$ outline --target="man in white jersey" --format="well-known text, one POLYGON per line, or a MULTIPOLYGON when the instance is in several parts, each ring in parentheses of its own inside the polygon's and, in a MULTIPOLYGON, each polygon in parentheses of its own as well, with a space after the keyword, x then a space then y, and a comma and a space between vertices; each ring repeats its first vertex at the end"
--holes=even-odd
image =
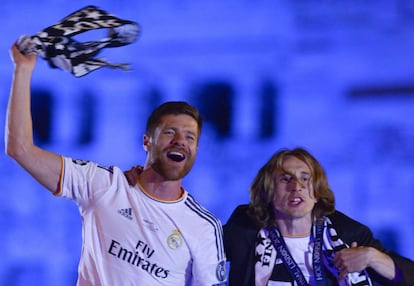
POLYGON ((195 108, 184 102, 170 102, 163 104, 153 111, 147 122, 146 133, 143 138, 143 144, 147 154, 147 159, 134 184, 130 184, 122 171, 116 167, 105 168, 93 162, 77 160, 59 155, 40 148, 33 143, 32 122, 30 111, 30 83, 36 60, 36 55, 22 55, 14 44, 10 51, 14 66, 13 81, 8 105, 5 137, 6 153, 14 159, 42 185, 56 196, 61 196, 75 201, 79 208, 83 220, 82 229, 83 237, 82 252, 79 267, 78 285, 120 285, 124 286, 133 285, 220 285, 226 284, 225 258, 222 240, 222 228, 219 220, 199 204, 194 199, 181 185, 182 179, 192 168, 196 154, 203 121, 195 108))

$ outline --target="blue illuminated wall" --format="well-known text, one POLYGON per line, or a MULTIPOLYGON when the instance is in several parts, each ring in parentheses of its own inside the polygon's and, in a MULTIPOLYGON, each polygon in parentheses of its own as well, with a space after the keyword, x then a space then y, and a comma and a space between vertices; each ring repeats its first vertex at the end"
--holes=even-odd
MULTIPOLYGON (((20 1, 2 0, 2 18, 0 49, 0 123, 3 127, 12 71, 8 49, 21 33, 31 35, 50 25, 83 6, 94 4, 122 18, 140 22, 143 33, 136 43, 122 48, 103 51, 102 56, 113 62, 129 62, 134 69, 128 72, 103 68, 79 79, 70 74, 50 67, 39 57, 33 80, 34 113, 40 117, 36 138, 43 147, 62 154, 127 169, 136 164, 143 164, 145 156, 142 146, 142 137, 146 118, 155 106, 166 100, 187 100, 199 107, 206 120, 195 168, 184 181, 186 188, 224 223, 237 204, 248 202, 248 188, 257 171, 274 152, 282 147, 303 146, 312 152, 323 164, 337 199, 338 209, 370 226, 374 232, 389 247, 414 260, 413 186, 414 182, 414 69, 412 64, 414 8, 410 1, 254 1, 241 0, 221 1, 20 1)), ((2 239, 0 246, 0 285, 74 285, 81 248, 81 222, 77 208, 72 202, 51 196, 3 152, 0 161, 0 228, 2 239)))

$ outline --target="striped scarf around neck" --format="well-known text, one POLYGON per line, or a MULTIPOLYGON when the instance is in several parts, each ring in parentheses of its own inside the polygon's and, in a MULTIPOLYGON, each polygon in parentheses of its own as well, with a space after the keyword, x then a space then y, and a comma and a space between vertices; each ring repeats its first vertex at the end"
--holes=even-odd
MULTIPOLYGON (((255 255, 256 259, 255 268, 255 286, 262 286, 267 285, 274 269, 279 266, 283 267, 280 259, 278 259, 276 250, 272 242, 269 238, 269 230, 266 228, 262 228, 258 233, 256 243, 255 255)), ((331 272, 334 277, 339 277, 339 270, 335 267, 333 261, 334 255, 338 250, 351 247, 343 241, 339 236, 330 219, 324 216, 323 242, 322 246, 325 269, 330 272, 331 272)), ((338 282, 338 286, 371 286, 373 285, 367 272, 363 270, 364 271, 351 273, 347 274, 346 277, 338 282)), ((313 235, 316 233, 315 224, 312 228, 313 235)), ((291 285, 297 285, 291 277, 291 285)), ((286 281, 278 281, 281 282, 288 282, 286 281)))

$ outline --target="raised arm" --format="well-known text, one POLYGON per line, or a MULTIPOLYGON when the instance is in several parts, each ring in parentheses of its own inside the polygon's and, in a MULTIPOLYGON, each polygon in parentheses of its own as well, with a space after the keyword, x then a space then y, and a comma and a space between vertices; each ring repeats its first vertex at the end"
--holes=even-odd
POLYGON ((15 43, 10 50, 10 55, 14 65, 14 69, 13 78, 7 110, 5 130, 5 142, 6 154, 11 157, 34 177, 36 180, 50 191, 54 192, 58 190, 60 177, 61 165, 61 157, 58 155, 40 148, 34 145, 33 138, 32 121, 30 107, 30 87, 32 74, 36 61, 36 55, 23 55, 18 49, 15 43))

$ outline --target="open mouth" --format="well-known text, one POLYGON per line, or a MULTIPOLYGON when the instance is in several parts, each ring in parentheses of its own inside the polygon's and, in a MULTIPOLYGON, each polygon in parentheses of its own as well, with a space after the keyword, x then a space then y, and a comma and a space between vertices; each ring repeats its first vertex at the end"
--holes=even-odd
POLYGON ((289 200, 289 203, 293 205, 298 205, 303 202, 303 199, 299 197, 295 197, 295 198, 289 200))
POLYGON ((185 159, 185 155, 182 153, 176 151, 172 151, 167 153, 167 157, 176 162, 180 162, 184 160, 185 159))

